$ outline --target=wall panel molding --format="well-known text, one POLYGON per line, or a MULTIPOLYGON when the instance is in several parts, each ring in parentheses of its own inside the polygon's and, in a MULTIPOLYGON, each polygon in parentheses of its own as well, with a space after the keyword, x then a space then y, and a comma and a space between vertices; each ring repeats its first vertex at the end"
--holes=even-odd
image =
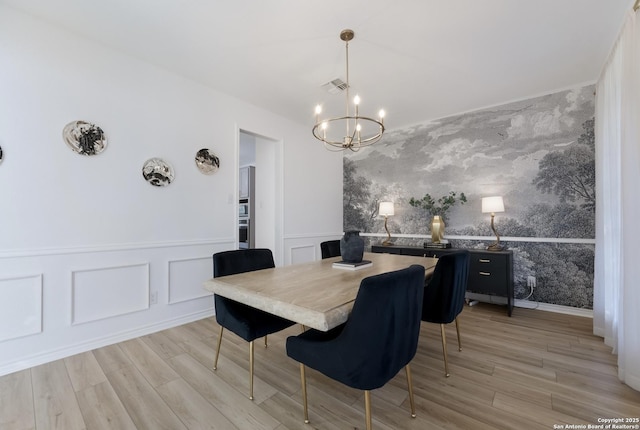
POLYGON ((179 259, 175 259, 168 261, 167 269, 168 287, 168 295, 167 300, 169 304, 173 304, 209 296, 212 294, 203 288, 203 282, 213 276, 211 255, 203 257, 198 257, 179 259))
POLYGON ((0 278, 0 342, 40 333, 42 332, 43 285, 43 274, 36 274, 4 278, 0 278))
POLYGON ((289 249, 290 257, 291 264, 296 264, 308 262, 317 260, 317 249, 318 245, 314 244, 304 244, 302 245, 291 246, 289 249))
POLYGON ((110 244, 91 246, 81 246, 75 247, 53 248, 18 249, 12 250, 3 250, 0 254, 0 258, 32 257, 58 255, 124 251, 178 247, 205 246, 227 244, 235 245, 235 238, 220 238, 218 239, 209 239, 181 241, 146 242, 132 243, 110 244))
POLYGON ((331 233, 319 233, 297 234, 293 234, 285 235, 284 238, 285 240, 308 239, 318 239, 327 240, 326 237, 333 238, 339 238, 343 236, 344 232, 333 232, 331 233))
MULTIPOLYGON (((501 234, 500 238, 501 242, 518 242, 541 243, 556 243, 579 244, 596 244, 596 239, 575 238, 559 238, 537 237, 520 237, 502 236, 501 234)), ((495 236, 478 236, 456 235, 445 235, 444 238, 450 240, 471 240, 487 242, 488 241, 495 241, 495 236)), ((403 234, 391 234, 392 238, 429 239, 431 239, 431 235, 403 234)), ((386 233, 365 233, 361 232, 360 235, 364 237, 376 237, 385 238, 387 237, 386 233)))
POLYGON ((99 267, 71 270, 71 324, 75 325, 118 316, 148 309, 150 305, 149 299, 150 289, 150 266, 148 262, 141 263, 99 267))

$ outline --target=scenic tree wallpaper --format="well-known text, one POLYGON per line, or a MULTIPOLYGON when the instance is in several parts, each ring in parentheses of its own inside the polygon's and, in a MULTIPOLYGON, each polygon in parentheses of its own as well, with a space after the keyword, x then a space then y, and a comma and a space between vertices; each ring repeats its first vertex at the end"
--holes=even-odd
POLYGON ((419 124, 387 132, 380 143, 355 153, 344 153, 344 229, 373 233, 384 233, 383 220, 377 213, 379 201, 394 201, 395 215, 387 219, 391 234, 407 236, 394 238, 395 243, 421 246, 429 235, 429 222, 434 215, 441 215, 446 222, 445 235, 456 248, 485 248, 490 242, 473 237, 492 236, 489 214, 481 213, 481 197, 498 195, 504 198, 505 212, 496 214, 495 223, 500 236, 510 238, 505 243, 514 253, 514 268, 517 299, 591 309, 593 304, 593 286, 595 219, 595 187, 594 86, 578 88, 419 124), (527 285, 528 276, 536 277, 536 287, 533 292, 527 285))

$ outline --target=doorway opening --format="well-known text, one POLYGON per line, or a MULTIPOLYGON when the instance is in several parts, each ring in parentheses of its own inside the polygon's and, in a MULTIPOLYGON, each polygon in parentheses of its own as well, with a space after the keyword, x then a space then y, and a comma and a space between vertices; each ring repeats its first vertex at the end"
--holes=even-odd
POLYGON ((238 137, 237 141, 238 149, 238 222, 237 235, 239 247, 268 248, 272 250, 277 265, 282 265, 283 259, 283 158, 282 141, 262 135, 243 129, 238 129, 238 137), (248 214, 243 218, 243 210, 248 214))

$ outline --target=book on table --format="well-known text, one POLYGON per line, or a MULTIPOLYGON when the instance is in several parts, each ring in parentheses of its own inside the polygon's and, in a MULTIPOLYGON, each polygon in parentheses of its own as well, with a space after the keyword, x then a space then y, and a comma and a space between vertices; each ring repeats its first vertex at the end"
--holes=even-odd
POLYGON ((447 249, 451 248, 451 243, 442 241, 444 242, 437 243, 431 242, 424 242, 423 246, 424 248, 441 249, 447 249))
POLYGON ((371 260, 363 260, 359 262, 348 262, 341 260, 332 264, 332 267, 342 269, 352 270, 356 270, 365 268, 373 266, 371 260))

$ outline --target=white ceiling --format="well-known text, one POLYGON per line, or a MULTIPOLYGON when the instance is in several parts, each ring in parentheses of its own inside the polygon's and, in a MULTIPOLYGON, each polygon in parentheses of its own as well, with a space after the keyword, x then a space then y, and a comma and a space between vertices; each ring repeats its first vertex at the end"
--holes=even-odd
POLYGON ((387 128, 392 128, 557 91, 596 80, 619 32, 626 12, 632 8, 633 0, 223 0, 0 0, 4 3, 91 39, 302 123, 312 125, 314 105, 323 103, 328 111, 337 115, 344 112, 344 95, 330 95, 319 87, 337 76, 346 81, 344 43, 338 38, 341 30, 351 28, 357 34, 349 46, 351 92, 362 97, 361 114, 375 116, 380 108, 385 108, 387 128))

